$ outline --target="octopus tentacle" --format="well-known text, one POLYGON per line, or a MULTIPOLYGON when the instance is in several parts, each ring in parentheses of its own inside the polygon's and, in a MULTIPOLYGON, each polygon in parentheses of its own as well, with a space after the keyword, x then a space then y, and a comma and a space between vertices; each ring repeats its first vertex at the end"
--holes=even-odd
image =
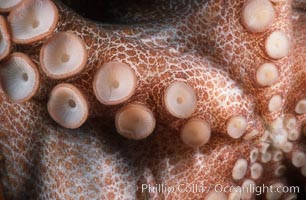
MULTIPOLYGON (((153 24, 147 23, 123 26, 99 24, 82 17, 58 1, 44 0, 26 0, 21 2, 13 1, 14 5, 10 9, 5 0, 0 6, 0 12, 10 12, 0 18, 1 45, 4 50, 0 53, 1 67, 0 74, 2 91, 0 95, 0 147, 5 159, 4 166, 6 179, 1 179, 6 197, 10 192, 14 199, 125 199, 159 198, 164 199, 255 199, 254 192, 239 191, 239 188, 249 188, 263 184, 271 186, 270 191, 263 195, 265 199, 294 199, 296 194, 275 193, 276 188, 290 184, 283 172, 289 168, 298 169, 305 177, 306 155, 303 133, 306 121, 305 85, 305 29, 306 16, 304 11, 291 9, 292 1, 253 0, 207 1, 197 0, 180 3, 175 1, 161 4, 165 10, 177 5, 167 19, 161 19, 156 9, 149 15, 142 13, 143 21, 155 20, 153 24), (180 191, 155 193, 143 188, 147 184, 165 184, 167 188, 184 189, 184 184, 211 187, 202 192, 180 191), (233 191, 215 191, 217 186, 238 188, 233 191)), ((303 8, 303 2, 294 1, 295 7, 303 8)), ((141 22, 136 16, 135 22, 141 22)), ((153 0, 156 5, 160 0, 153 0)))

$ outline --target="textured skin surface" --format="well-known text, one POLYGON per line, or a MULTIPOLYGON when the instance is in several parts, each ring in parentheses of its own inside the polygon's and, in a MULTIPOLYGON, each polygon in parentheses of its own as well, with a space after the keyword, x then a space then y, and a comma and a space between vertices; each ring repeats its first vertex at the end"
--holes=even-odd
MULTIPOLYGON (((31 101, 21 104, 11 103, 4 94, 0 92, 0 146, 3 157, 1 176, 5 196, 15 199, 204 199, 207 193, 195 192, 152 193, 135 190, 138 185, 140 189, 142 184, 165 184, 172 187, 181 184, 212 186, 218 184, 225 186, 241 186, 244 179, 251 179, 250 168, 250 153, 255 147, 262 148, 261 137, 275 119, 291 114, 297 118, 296 130, 301 132, 301 128, 306 122, 306 114, 298 115, 293 111, 297 102, 306 97, 306 11, 301 9, 291 11, 291 1, 275 4, 277 18, 271 27, 263 33, 253 34, 247 31, 240 23, 240 12, 245 0, 216 1, 204 1, 200 0, 164 3, 156 0, 156 4, 164 5, 165 10, 173 10, 177 15, 171 14, 165 19, 152 9, 152 13, 139 13, 141 20, 135 17, 134 21, 153 21, 153 23, 130 25, 104 25, 88 21, 59 3, 60 19, 56 31, 71 31, 81 37, 86 43, 89 55, 88 63, 85 71, 75 77, 62 81, 54 81, 45 76, 39 67, 39 51, 44 41, 29 45, 15 46, 14 51, 23 52, 29 55, 37 65, 42 77, 39 92, 31 101), (164 89, 171 83, 178 80, 186 82, 194 88, 198 99, 197 107, 192 117, 205 119, 212 128, 212 139, 203 147, 195 149, 186 146, 179 139, 179 129, 187 121, 175 118, 168 113, 163 104, 164 89), (95 72, 102 64, 111 61, 128 63, 136 73, 138 80, 136 92, 128 101, 116 106, 103 106, 96 99, 92 90, 92 83, 95 72), (67 130, 56 124, 48 115, 46 105, 50 92, 54 86, 61 82, 71 83, 82 90, 90 102, 90 117, 82 127, 76 130, 67 130), (141 141, 129 141, 116 134, 113 121, 116 111, 127 103, 142 103, 152 110, 157 120, 156 130, 150 137, 141 141), (271 32, 281 29, 292 38, 293 49, 288 56, 277 60, 269 59, 264 50, 264 41, 271 32), (272 62, 279 67, 280 79, 270 87, 258 87, 254 79, 257 67, 264 62, 272 62), (244 115, 248 122, 246 136, 257 130, 258 134, 254 138, 246 137, 235 140, 226 135, 226 123, 229 118, 236 115, 244 115), (238 158, 245 158, 249 163, 247 173, 241 181, 234 181, 232 177, 233 167, 238 158), (282 108, 277 112, 269 112, 268 103, 274 94, 280 94, 284 100, 282 108)), ((259 185, 264 183, 269 185, 279 181, 287 184, 287 176, 278 177, 274 175, 274 171, 282 162, 291 164, 292 150, 279 162, 257 160, 265 167, 261 177, 254 181, 259 185)), ((293 143, 294 148, 305 152, 305 139, 302 137, 293 143)), ((299 8, 303 8, 303 1, 297 1, 293 4, 299 8)), ((271 152, 278 147, 271 147, 271 152)))

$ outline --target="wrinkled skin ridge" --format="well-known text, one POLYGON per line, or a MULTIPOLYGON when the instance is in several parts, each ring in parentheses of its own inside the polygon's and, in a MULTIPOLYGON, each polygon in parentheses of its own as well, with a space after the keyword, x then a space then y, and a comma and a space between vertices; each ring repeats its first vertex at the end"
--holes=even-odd
MULTIPOLYGON (((39 52, 46 39, 26 45, 15 44, 11 52, 22 52, 28 55, 37 66, 41 77, 39 89, 32 99, 24 103, 13 103, 2 90, 0 94, 0 160, 1 184, 0 191, 5 199, 201 199, 212 200, 208 195, 212 192, 178 192, 162 193, 141 191, 143 184, 164 184, 168 186, 189 185, 212 187, 216 185, 229 186, 240 186, 248 179, 253 180, 256 185, 271 185, 278 183, 285 185, 296 184, 286 174, 276 175, 275 170, 282 165, 300 175, 301 167, 294 167, 292 162, 294 151, 306 153, 303 129, 306 123, 306 113, 301 114, 295 113, 295 107, 300 100, 306 98, 306 2, 302 0, 273 3, 277 15, 272 25, 261 33, 250 33, 241 23, 241 9, 246 1, 242 0, 187 0, 179 3, 175 1, 165 2, 157 0, 154 3, 161 5, 165 18, 158 9, 149 13, 138 10, 131 23, 129 14, 121 14, 121 20, 127 24, 115 25, 97 23, 82 17, 62 3, 54 1, 59 11, 59 21, 54 32, 67 31, 76 34, 85 42, 88 53, 88 61, 84 70, 75 76, 62 80, 54 80, 46 76, 40 67, 39 52), (196 109, 190 118, 200 118, 206 120, 210 125, 212 132, 210 142, 199 148, 190 148, 181 141, 179 131, 188 119, 180 119, 172 116, 165 107, 163 101, 165 88, 174 81, 184 81, 194 88, 198 100, 196 109), (115 106, 103 106, 95 97, 92 84, 95 73, 103 64, 112 61, 126 63, 134 70, 138 80, 135 94, 125 102, 115 106), (63 82, 72 84, 81 90, 88 99, 90 110, 89 118, 80 128, 73 130, 65 129, 52 120, 47 111, 47 103, 51 90, 58 84, 63 82), (141 141, 128 140, 116 133, 114 118, 119 109, 131 103, 143 104, 152 110, 156 119, 156 127, 152 135, 141 141), (290 53, 279 59, 271 59, 265 51, 264 41, 275 30, 283 30, 290 39, 292 46, 290 53), (297 119, 293 129, 301 135, 297 139, 290 141, 293 148, 286 152, 276 144, 273 137, 279 132, 273 127, 277 120, 284 121, 289 116, 297 119), (269 62, 276 64, 280 75, 277 82, 268 87, 259 87, 255 81, 256 71, 259 65, 269 62), (227 134, 227 122, 229 118, 238 115, 243 115, 249 123, 242 138, 234 139, 227 134), (232 173, 237 159, 245 159, 248 163, 246 172, 241 180, 234 180, 232 173), (271 97, 278 94, 283 98, 281 108, 272 113, 268 107, 271 97), (256 162, 264 168, 259 178, 252 177, 251 166, 256 162), (262 157, 267 152, 273 156, 275 151, 281 151, 283 156, 281 160, 268 159, 266 162, 262 157), (251 153, 256 149, 262 150, 265 144, 269 144, 268 150, 261 152, 255 161, 251 159, 251 153)), ((265 193, 259 196, 252 195, 248 199, 268 199, 265 193)), ((289 198, 293 193, 281 194, 280 200, 289 198)), ((224 195, 230 199, 231 192, 225 190, 224 195)), ((302 182, 301 187, 305 187, 305 178, 301 175, 302 182)))

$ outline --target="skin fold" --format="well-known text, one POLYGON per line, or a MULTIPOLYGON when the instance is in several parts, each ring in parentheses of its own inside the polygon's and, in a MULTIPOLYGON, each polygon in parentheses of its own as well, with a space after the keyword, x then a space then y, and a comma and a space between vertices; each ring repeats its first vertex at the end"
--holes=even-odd
MULTIPOLYGON (((293 163, 295 152, 306 153, 303 129, 306 123, 306 113, 298 114, 295 110, 297 103, 306 97, 306 8, 303 0, 272 3, 276 12, 275 20, 264 32, 252 33, 241 22, 241 9, 247 1, 241 0, 193 0, 164 2, 159 0, 154 0, 150 10, 145 3, 127 13, 120 13, 121 24, 100 23, 84 18, 60 2, 54 2, 59 12, 59 20, 53 33, 39 41, 24 45, 14 43, 10 53, 21 52, 29 56, 36 65, 40 75, 39 89, 31 100, 23 103, 13 103, 4 92, 0 89, 0 199, 177 199, 199 199, 212 200, 215 186, 242 186, 246 180, 251 180, 257 185, 271 185, 275 184, 292 185, 296 184, 288 174, 274 174, 281 165, 292 170, 302 178, 301 191, 305 186, 305 180, 300 171, 306 164, 296 168, 293 163), (57 32, 70 32, 80 37, 85 42, 88 55, 88 59, 84 70, 75 76, 61 80, 55 80, 47 76, 41 68, 39 55, 43 44, 57 32), (128 64, 133 70, 137 78, 137 84, 135 92, 129 99, 117 105, 103 105, 97 99, 93 91, 94 76, 103 64, 113 61, 128 64), (47 103, 52 89, 60 83, 69 83, 80 89, 89 102, 89 116, 86 122, 79 128, 72 130, 61 127, 50 116, 47 109, 47 103), (144 105, 152 111, 156 120, 155 131, 147 138, 137 141, 126 139, 117 133, 114 120, 119 110, 132 103, 144 105), (194 89, 197 99, 196 109, 186 120, 171 115, 164 104, 165 89, 176 80, 189 84, 194 89), (194 118, 204 119, 211 127, 211 137, 208 143, 198 148, 188 147, 180 138, 180 130, 187 121, 194 118), (279 59, 272 59, 265 51, 265 41, 270 34, 280 29, 290 38, 291 46, 289 54, 279 59), (274 63, 277 67, 280 76, 275 83, 267 87, 260 87, 255 78, 258 67, 264 63, 274 63), (287 151, 275 143, 279 133, 279 123, 285 124, 290 117, 296 118, 296 123, 287 130, 287 134, 294 130, 299 134, 298 140, 287 140, 293 146, 287 151), (237 115, 245 117, 248 125, 242 137, 235 139, 227 134, 228 119, 237 115), (247 162, 246 172, 238 181, 233 178, 234 166, 240 158, 247 162), (180 188, 184 191, 164 192, 155 192, 143 187, 150 185, 162 184, 167 188, 180 188), (281 108, 273 112, 269 109, 269 102, 274 95, 280 95, 282 99, 281 108), (252 171, 254 163, 263 167, 259 177, 254 178, 252 171), (192 192, 187 189, 193 186, 204 186, 211 190, 202 192, 192 192), (279 161, 273 157, 280 150, 282 157, 279 161), (251 156, 258 150, 256 159, 251 156), (161 12, 157 5, 161 5, 161 12), (130 18, 132 12, 134 19, 130 18)), ((270 199, 267 195, 243 194, 242 199, 270 199)), ((234 192, 226 190, 219 194, 226 199, 231 199, 234 192)), ((278 199, 290 199, 295 193, 283 193, 278 199)))

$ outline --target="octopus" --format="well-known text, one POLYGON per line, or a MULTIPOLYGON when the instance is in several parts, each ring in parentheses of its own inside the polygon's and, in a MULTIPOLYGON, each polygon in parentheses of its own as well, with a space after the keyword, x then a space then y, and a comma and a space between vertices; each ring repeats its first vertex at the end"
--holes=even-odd
POLYGON ((125 199, 192 199, 215 200, 250 200, 254 199, 279 200, 304 199, 306 167, 306 3, 302 0, 153 0, 148 1, 134 0, 125 3, 114 0, 109 8, 101 10, 99 0, 87 1, 17 0, 0 0, 0 199, 58 199, 62 200, 125 199), (94 19, 89 19, 84 13, 90 6, 94 19), (114 16, 109 20, 98 20, 103 15, 114 16), (80 9, 70 9, 75 5, 80 9))

